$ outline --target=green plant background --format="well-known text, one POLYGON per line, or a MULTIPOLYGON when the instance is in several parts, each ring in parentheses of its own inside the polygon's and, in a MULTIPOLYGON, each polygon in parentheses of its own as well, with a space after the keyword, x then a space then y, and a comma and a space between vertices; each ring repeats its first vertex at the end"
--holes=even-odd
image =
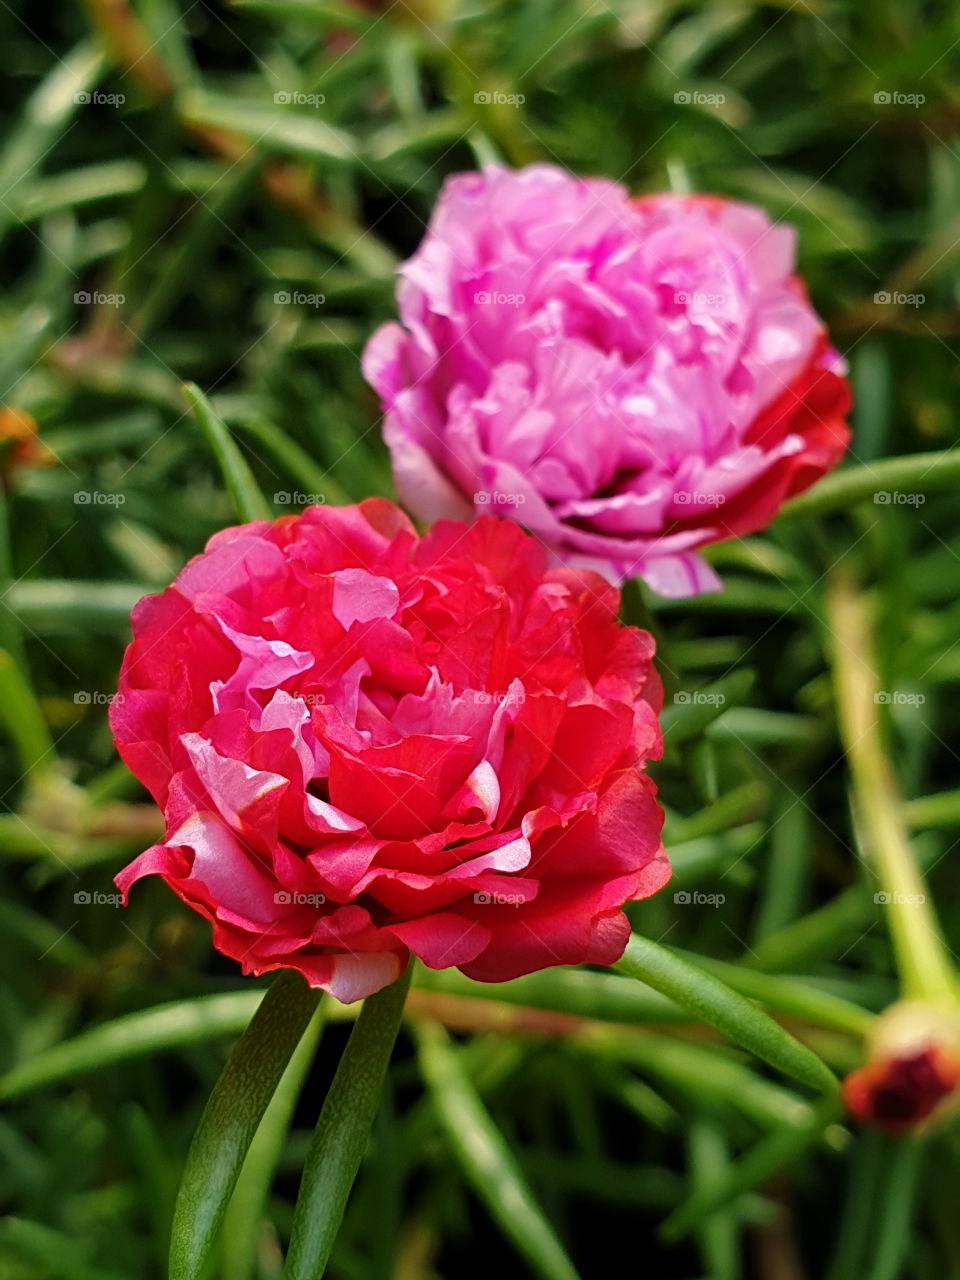
MULTIPOLYGON (((126 913, 104 899, 116 871, 151 840, 156 819, 114 758, 105 716, 135 599, 164 585, 215 530, 237 519, 227 489, 180 388, 193 380, 209 395, 279 514, 308 495, 333 504, 392 491, 374 400, 358 373, 363 341, 392 311, 392 267, 416 246, 444 176, 490 159, 544 161, 621 179, 638 192, 691 188, 754 201, 798 230, 800 267, 850 366, 856 401, 851 466, 955 445, 958 372, 957 258, 960 251, 960 10, 953 4, 577 2, 330 4, 308 0, 100 0, 42 5, 0 5, 5 74, 0 90, 0 405, 32 415, 57 464, 16 467, 8 445, 0 595, 0 762, 0 1097, 0 1278, 7 1280, 146 1280, 164 1275, 174 1196, 199 1111, 262 988, 211 953, 207 928, 155 883, 138 889, 126 913), (171 1002, 172 1011, 123 1031, 113 1020, 171 1002)), ((380 1115, 328 1274, 339 1280, 566 1274, 535 1248, 545 1215, 584 1280, 618 1271, 650 1277, 885 1279, 960 1277, 956 1208, 960 1147, 956 1126, 917 1143, 868 1135, 629 979, 552 973, 508 991, 418 973, 380 1115), (504 1136, 531 1197, 501 1196, 507 1147, 476 1151, 477 1097, 504 1136)), ((659 769, 675 885, 631 912, 637 931, 720 963, 841 1075, 863 1059, 862 1028, 899 993, 885 912, 850 807, 831 668, 836 645, 827 591, 841 578, 870 603, 885 736, 911 833, 948 941, 958 939, 960 528, 955 460, 947 456, 888 502, 839 498, 712 553, 727 585, 723 596, 679 603, 628 598, 659 634, 668 689, 665 759, 659 769), (774 976, 794 975, 806 1005, 786 1008, 774 976)), ((347 1030, 337 1015, 276 1105, 210 1274, 229 1280, 278 1277, 310 1131, 347 1030)))

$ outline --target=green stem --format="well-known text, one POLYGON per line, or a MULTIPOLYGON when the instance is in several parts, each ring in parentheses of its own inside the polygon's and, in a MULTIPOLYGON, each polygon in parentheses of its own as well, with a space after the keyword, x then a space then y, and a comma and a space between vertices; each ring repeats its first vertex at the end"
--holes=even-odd
POLYGON ((833 636, 833 662, 840 732, 852 779, 855 810, 865 832, 879 882, 889 908, 886 914, 900 979, 906 995, 936 1001, 956 998, 956 979, 923 878, 910 845, 896 777, 882 742, 877 697, 879 690, 873 662, 873 639, 869 606, 846 579, 837 576, 828 592, 828 614, 833 636))
POLYGON ((340 1061, 322 1109, 306 1163, 295 1211, 284 1280, 319 1280, 325 1272, 380 1101, 383 1082, 399 1028, 410 979, 410 966, 401 978, 366 1000, 340 1061))
POLYGON ((288 1063, 315 1010, 321 993, 306 986, 300 975, 286 970, 274 981, 230 1057, 204 1109, 189 1152, 176 1203, 171 1241, 169 1280, 200 1280, 247 1152, 288 1063))
POLYGON ((225 1215, 222 1233, 221 1274, 224 1280, 253 1280, 258 1270, 257 1261, 259 1233, 269 1198, 270 1189, 303 1085, 313 1063, 322 1032, 326 1005, 320 1003, 292 1055, 249 1148, 225 1215))

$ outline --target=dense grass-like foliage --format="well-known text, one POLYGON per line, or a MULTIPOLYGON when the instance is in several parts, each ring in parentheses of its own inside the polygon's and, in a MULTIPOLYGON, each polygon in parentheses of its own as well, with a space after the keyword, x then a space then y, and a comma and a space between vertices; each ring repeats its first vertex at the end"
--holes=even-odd
MULTIPOLYGON (((546 160, 649 190, 703 190, 756 202, 799 231, 800 268, 850 367, 856 401, 850 462, 759 536, 712 549, 725 593, 669 604, 627 589, 625 610, 656 632, 667 693, 660 783, 674 883, 630 912, 636 929, 765 1009, 839 1076, 860 1064, 873 1016, 919 983, 910 939, 939 920, 948 943, 959 938, 960 602, 957 261, 960 254, 960 12, 954 4, 531 0, 336 5, 316 0, 98 0, 40 5, 14 0, 0 8, 5 75, 0 91, 0 471, 0 767, 0 1277, 4 1280, 147 1280, 165 1275, 176 1191, 202 1107, 264 988, 211 951, 208 928, 153 882, 120 913, 111 877, 158 833, 158 816, 115 757, 105 719, 135 599, 164 585, 251 494, 225 476, 181 384, 202 387, 275 513, 392 492, 375 399, 359 375, 361 346, 393 309, 393 266, 416 246, 444 176, 489 160, 546 160), (927 879, 923 904, 899 900, 902 834, 927 879)), ((612 1263, 642 1276, 940 1280, 960 1274, 956 1210, 960 1141, 949 1123, 923 1138, 893 1139, 860 1130, 764 1026, 744 1040, 750 1010, 728 1009, 738 1046, 700 1021, 688 971, 633 956, 616 975, 556 970, 498 988, 417 970, 375 1128, 327 1274, 339 1280, 425 1280, 490 1274, 607 1277, 612 1263)), ((283 1078, 243 1170, 209 1274, 235 1280, 279 1277, 311 1133, 355 1010, 334 1009, 283 1078)))

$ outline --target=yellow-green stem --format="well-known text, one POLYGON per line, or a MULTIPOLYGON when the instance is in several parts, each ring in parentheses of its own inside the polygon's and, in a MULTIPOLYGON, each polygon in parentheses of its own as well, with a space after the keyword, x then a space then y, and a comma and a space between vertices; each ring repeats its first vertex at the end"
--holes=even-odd
POLYGON ((881 890, 888 895, 891 906, 887 918, 898 969, 905 995, 937 1001, 957 999, 957 982, 924 881, 911 848, 897 780, 881 736, 878 683, 873 662, 873 639, 870 606, 846 578, 836 577, 828 593, 829 620, 833 636, 833 663, 840 732, 853 783, 854 806, 863 828, 881 890))

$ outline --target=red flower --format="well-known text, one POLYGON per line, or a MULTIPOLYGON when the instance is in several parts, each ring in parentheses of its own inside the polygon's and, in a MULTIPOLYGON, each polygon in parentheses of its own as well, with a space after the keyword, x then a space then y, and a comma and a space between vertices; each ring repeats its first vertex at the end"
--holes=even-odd
POLYGON ((592 573, 546 568, 539 545, 510 523, 440 524, 421 540, 394 505, 376 499, 345 509, 310 508, 301 517, 231 528, 217 535, 165 593, 139 603, 110 718, 119 753, 165 811, 167 835, 116 877, 123 894, 144 875, 160 875, 185 902, 212 922, 215 947, 253 973, 292 967, 345 1002, 362 998, 397 978, 412 952, 433 968, 456 967, 478 980, 499 981, 556 964, 611 963, 620 956, 629 933, 622 903, 655 893, 670 876, 660 840, 662 815, 643 765, 660 752, 660 692, 650 635, 617 623, 618 592, 592 573))

